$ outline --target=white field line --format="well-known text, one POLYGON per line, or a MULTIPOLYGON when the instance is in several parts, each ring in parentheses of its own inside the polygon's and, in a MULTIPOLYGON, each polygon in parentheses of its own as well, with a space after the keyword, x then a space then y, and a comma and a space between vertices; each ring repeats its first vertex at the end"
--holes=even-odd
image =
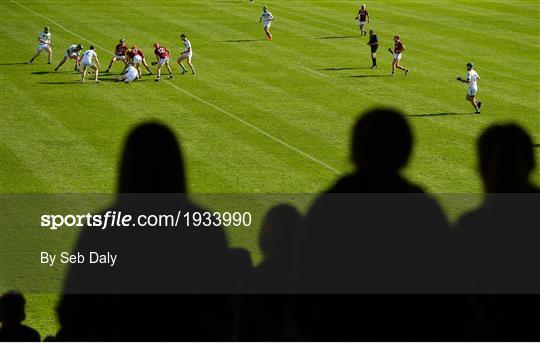
MULTIPOLYGON (((170 86, 190 97, 234 119, 246 126, 254 130, 285 147, 312 161, 316 163, 337 175, 341 174, 338 170, 324 162, 309 154, 291 145, 277 137, 224 109, 185 90, 170 82, 165 82, 170 86)), ((10 1, 33 14, 42 18, 52 23, 61 28, 65 31, 89 43, 90 43, 111 55, 113 54, 107 49, 91 42, 91 41, 81 36, 62 25, 47 17, 21 4, 15 0, 10 1)))
POLYGON ((299 67, 303 69, 322 76, 327 77, 329 76, 325 74, 309 68, 301 65, 299 67))

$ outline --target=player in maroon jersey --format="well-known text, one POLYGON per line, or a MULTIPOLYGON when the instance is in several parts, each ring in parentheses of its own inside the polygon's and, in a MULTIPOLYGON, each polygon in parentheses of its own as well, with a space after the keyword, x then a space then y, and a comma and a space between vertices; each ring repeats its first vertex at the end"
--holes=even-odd
POLYGON ((173 75, 172 70, 169 63, 169 50, 165 47, 159 46, 161 45, 157 42, 153 44, 154 49, 154 53, 156 57, 157 61, 152 63, 153 65, 157 64, 157 72, 155 81, 160 81, 161 71, 162 66, 165 65, 167 69, 169 72, 169 78, 172 79, 173 75))
POLYGON ((393 52, 389 47, 389 52, 393 54, 392 71, 391 77, 392 76, 393 77, 395 73, 395 68, 400 69, 404 71, 406 76, 407 74, 408 76, 409 70, 405 68, 400 65, 400 61, 402 57, 402 53, 404 52, 405 48, 405 47, 402 43, 399 35, 395 35, 394 38, 394 48, 393 52))
POLYGON ((122 38, 116 46, 114 56, 111 61, 106 71, 104 72, 108 73, 110 70, 114 62, 119 61, 123 61, 124 63, 124 70, 127 66, 126 55, 128 48, 125 42, 125 38, 122 38))
POLYGON ((370 23, 370 17, 367 10, 366 11, 366 6, 367 5, 363 4, 360 9, 356 18, 354 19, 358 20, 361 36, 366 36, 367 32, 365 30, 365 26, 367 20, 367 23, 370 23))
POLYGON ((143 53, 141 49, 135 46, 134 46, 126 53, 127 59, 127 64, 132 63, 137 70, 138 74, 138 78, 141 78, 141 64, 144 65, 150 76, 152 73, 146 61, 143 53))

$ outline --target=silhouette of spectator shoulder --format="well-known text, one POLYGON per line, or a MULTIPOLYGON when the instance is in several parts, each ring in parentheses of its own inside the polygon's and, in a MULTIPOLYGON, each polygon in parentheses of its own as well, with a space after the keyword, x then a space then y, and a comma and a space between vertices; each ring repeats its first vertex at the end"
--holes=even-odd
MULTIPOLYGON (((308 213, 300 238, 300 255, 297 284, 298 291, 311 293, 338 294, 438 293, 456 286, 451 285, 459 280, 457 268, 452 257, 454 244, 447 220, 436 201, 402 176, 401 171, 409 159, 413 145, 413 135, 409 125, 399 111, 384 108, 371 110, 360 117, 354 127, 351 148, 351 159, 355 166, 355 172, 340 179, 314 202, 308 213)), ((405 337, 425 338, 444 331, 441 326, 454 326, 454 320, 445 321, 449 316, 440 312, 446 306, 436 302, 407 297, 345 297, 334 296, 327 298, 307 299, 300 304, 300 328, 306 339, 336 339, 344 337, 348 340, 393 340, 405 337), (355 323, 363 323, 361 331, 355 323)))
POLYGON ((252 272, 246 287, 246 294, 242 298, 239 314, 239 339, 243 341, 286 341, 299 340, 294 326, 292 313, 293 309, 293 297, 291 293, 291 281, 294 270, 295 256, 298 240, 298 235, 302 221, 302 216, 294 206, 282 204, 271 208, 264 217, 259 236, 259 247, 264 259, 252 272))
POLYGON ((3 294, 0 298, 0 322, 2 325, 0 328, 0 341, 5 342, 18 342, 23 341, 40 342, 40 334, 34 329, 21 323, 26 319, 25 307, 26 303, 25 299, 21 293, 11 291, 3 294))
POLYGON ((485 194, 481 206, 460 218, 456 229, 463 247, 467 285, 473 295, 474 312, 473 333, 475 339, 490 340, 535 341, 540 338, 538 324, 540 317, 538 310, 540 303, 538 296, 540 292, 540 277, 537 271, 540 254, 538 247, 540 240, 540 200, 538 188, 530 183, 530 177, 535 167, 535 162, 531 137, 521 128, 514 124, 498 124, 490 127, 480 135, 477 143, 479 172, 482 178, 485 194), (536 293, 532 296, 524 296, 523 293, 536 293))
MULTIPOLYGON (((111 252, 119 256, 115 267, 86 264, 71 265, 64 286, 64 296, 59 306, 58 313, 61 326, 59 339, 126 340, 161 340, 226 339, 232 330, 229 321, 231 317, 229 300, 224 297, 190 297, 179 294, 232 293, 238 275, 222 227, 188 227, 181 220, 176 227, 171 221, 167 226, 153 227, 113 227, 101 230, 90 227, 83 230, 73 251, 85 253, 90 251, 111 252), (140 316, 144 317, 145 326, 137 325, 141 320, 140 316), (184 323, 180 328, 174 323, 184 323), (173 311, 177 311, 173 317, 169 314, 173 311), (76 294, 90 294, 80 297, 76 294)), ((164 125, 157 123, 145 123, 133 129, 126 140, 119 168, 118 191, 116 202, 109 210, 131 215, 135 218, 140 215, 172 215, 205 211, 188 200, 183 159, 174 133, 164 125)))
POLYGON ((477 291, 512 292, 524 291, 540 293, 540 276, 534 270, 540 260, 540 251, 538 247, 540 240, 540 204, 539 189, 530 182, 530 177, 535 167, 535 161, 531 138, 522 128, 514 124, 496 124, 487 129, 478 139, 478 163, 485 193, 483 204, 477 209, 463 216, 457 226, 465 248, 465 258, 468 263, 469 271, 472 278, 470 286, 477 291))

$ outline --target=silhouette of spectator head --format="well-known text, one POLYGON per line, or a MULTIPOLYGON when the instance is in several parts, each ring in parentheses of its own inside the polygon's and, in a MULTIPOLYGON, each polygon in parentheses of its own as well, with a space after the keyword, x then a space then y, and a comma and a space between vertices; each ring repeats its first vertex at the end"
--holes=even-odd
POLYGON ((14 324, 18 324, 25 320, 25 300, 22 294, 14 291, 11 291, 4 294, 0 297, 0 322, 4 325, 14 324))
POLYGON ((485 192, 492 193, 525 192, 533 188, 529 182, 529 177, 535 166, 535 161, 531 138, 520 126, 513 124, 498 124, 490 127, 482 133, 478 140, 479 169, 483 180, 485 192))
POLYGON ((132 130, 126 140, 120 165, 118 188, 119 193, 186 193, 186 187, 183 161, 179 145, 174 133, 165 125, 154 122, 150 122, 139 125, 132 130))
POLYGON ((367 170, 386 173, 397 173, 408 161, 411 151, 413 143, 412 131, 409 125, 401 113, 393 109, 383 108, 370 110, 359 119, 354 127, 352 143, 352 160, 358 170, 367 170))
POLYGON ((285 204, 281 204, 270 209, 265 216, 263 222, 259 238, 259 246, 266 259, 272 259, 284 257, 290 257, 293 251, 302 220, 302 216, 294 206, 285 204))

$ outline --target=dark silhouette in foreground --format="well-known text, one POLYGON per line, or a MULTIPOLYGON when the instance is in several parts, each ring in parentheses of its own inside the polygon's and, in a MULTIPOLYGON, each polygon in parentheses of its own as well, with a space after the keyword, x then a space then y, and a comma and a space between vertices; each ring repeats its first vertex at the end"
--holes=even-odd
POLYGON ((40 341, 40 334, 32 328, 21 323, 26 319, 25 306, 26 302, 22 294, 12 291, 4 294, 0 298, 0 323, 2 323, 0 330, 0 341, 5 342, 29 341, 38 342, 40 341))
POLYGON ((538 311, 540 300, 537 295, 525 296, 521 293, 540 293, 540 276, 538 272, 538 264, 540 260, 540 202, 537 196, 529 193, 538 193, 538 189, 530 183, 530 176, 535 167, 535 163, 532 142, 527 133, 516 124, 493 125, 483 133, 478 140, 479 171, 482 177, 485 193, 483 204, 477 209, 463 216, 456 227, 464 248, 465 267, 469 274, 468 287, 475 293, 474 300, 475 317, 474 324, 474 337, 478 339, 499 340, 537 340, 540 336, 540 315, 538 311))
POLYGON ((284 340, 298 340, 293 320, 294 298, 290 293, 295 261, 294 257, 298 243, 298 235, 303 218, 296 208, 290 205, 282 204, 270 209, 264 218, 259 236, 259 247, 263 255, 263 260, 253 271, 247 285, 247 294, 243 296, 240 309, 239 330, 241 340, 269 341, 284 340))
MULTIPOLYGON (((232 337, 234 314, 230 296, 211 294, 216 293, 232 294, 235 281, 240 277, 232 262, 237 259, 231 256, 223 230, 219 227, 189 228, 181 221, 178 226, 171 224, 155 228, 134 226, 109 228, 105 230, 88 227, 82 230, 74 252, 109 251, 118 255, 117 265, 113 267, 101 265, 80 264, 71 266, 64 287, 64 295, 58 307, 58 316, 61 328, 57 336, 58 340, 159 340, 225 340, 232 337)), ((183 161, 177 141, 171 130, 161 124, 149 123, 136 127, 127 138, 119 168, 118 189, 119 193, 115 204, 108 210, 134 215, 175 215, 179 211, 192 213, 204 211, 190 201, 187 194, 183 161)))
POLYGON ((310 209, 300 239, 301 247, 298 288, 310 293, 327 293, 327 296, 299 296, 299 321, 303 337, 308 340, 418 340, 457 339, 466 333, 465 318, 455 314, 459 306, 452 297, 420 295, 424 293, 439 293, 459 286, 460 277, 454 262, 454 241, 445 217, 436 201, 424 193, 421 188, 406 180, 400 172, 409 159, 413 144, 411 129, 402 114, 392 109, 375 109, 362 116, 354 127, 351 149, 351 158, 357 168, 355 172, 340 179, 325 194, 321 195, 310 209))

